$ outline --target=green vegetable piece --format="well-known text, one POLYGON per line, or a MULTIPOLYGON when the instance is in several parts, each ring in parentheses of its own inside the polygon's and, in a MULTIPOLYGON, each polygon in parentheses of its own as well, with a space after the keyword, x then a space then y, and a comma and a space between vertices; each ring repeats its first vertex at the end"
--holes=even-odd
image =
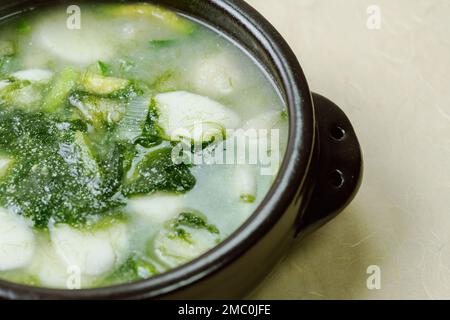
POLYGON ((83 174, 87 176, 93 177, 95 179, 99 173, 99 167, 95 159, 88 140, 87 135, 78 131, 74 133, 74 143, 70 146, 68 150, 63 150, 64 147, 60 147, 61 150, 60 153, 63 157, 68 157, 67 162, 72 163, 76 163, 76 161, 79 161, 80 167, 84 172, 83 174))
POLYGON ((135 149, 133 145, 117 142, 111 148, 101 159, 100 162, 100 167, 104 178, 103 179, 102 189, 104 190, 104 195, 111 197, 118 192, 119 192, 122 185, 123 178, 127 170, 131 167, 131 163, 136 153, 135 149))
POLYGON ((38 83, 32 83, 27 80, 20 81, 22 80, 9 79, 11 80, 3 80, 5 86, 0 91, 0 98, 3 103, 11 107, 17 108, 21 108, 31 110, 39 109, 41 107, 42 95, 45 85, 38 83))
POLYGON ((151 193, 158 191, 163 191, 179 193, 184 193, 190 190, 194 187, 196 180, 189 170, 189 166, 183 163, 179 164, 175 164, 172 160, 172 148, 166 147, 152 152, 145 156, 143 160, 138 164, 131 180, 127 182, 122 192, 127 196, 139 195, 151 193))
POLYGON ((129 283, 141 279, 145 279, 157 274, 159 272, 154 265, 146 260, 135 255, 133 255, 127 259, 124 263, 109 275, 101 280, 101 284, 106 284, 111 285, 116 284, 129 283))
POLYGON ((97 68, 101 74, 101 75, 106 76, 109 72, 109 66, 105 63, 101 61, 98 61, 96 65, 97 67, 97 68))
POLYGON ((73 227, 82 226, 93 216, 104 216, 115 214, 118 208, 124 206, 124 200, 119 197, 114 197, 111 190, 105 180, 103 169, 98 163, 89 139, 86 133, 77 130, 87 130, 79 121, 69 122, 57 120, 48 114, 36 112, 31 113, 15 110, 1 110, 0 115, 0 149, 14 156, 14 164, 0 182, 0 206, 14 207, 17 213, 29 218, 34 222, 35 227, 43 229, 47 228, 49 220, 53 219, 56 223, 65 223, 73 227))
POLYGON ((197 212, 181 212, 171 226, 176 233, 180 233, 177 230, 183 227, 188 227, 196 229, 205 229, 214 234, 218 234, 220 233, 217 227, 211 224, 207 224, 207 218, 199 213, 197 212))
POLYGON ((154 100, 152 100, 146 119, 142 132, 141 136, 136 139, 135 143, 136 143, 148 148, 156 146, 162 143, 163 139, 162 140, 163 133, 157 124, 158 118, 158 113, 156 108, 156 104, 154 100))
POLYGON ((256 197, 253 195, 247 194, 243 194, 245 195, 241 195, 240 198, 243 202, 248 203, 253 203, 255 201, 256 197))
POLYGON ((31 26, 27 20, 25 19, 21 19, 17 22, 16 27, 17 31, 21 33, 26 33, 30 31, 31 30, 31 26))
POLYGON ((172 46, 176 41, 174 40, 153 40, 149 41, 150 48, 154 48, 156 49, 160 48, 164 48, 172 46))
POLYGON ((73 90, 77 83, 79 78, 79 74, 72 67, 67 67, 60 72, 60 73, 56 75, 51 83, 48 91, 43 103, 43 110, 47 112, 54 112, 58 110, 63 104, 68 97, 71 91, 73 90))
POLYGON ((102 95, 106 95, 111 94, 117 91, 125 89, 130 83, 129 80, 111 77, 107 77, 89 72, 86 72, 82 79, 82 85, 85 90, 90 93, 95 94, 102 95))
POLYGON ((93 95, 86 94, 74 93, 69 97, 70 104, 78 109, 87 121, 97 127, 102 127, 103 124, 116 123, 121 120, 125 112, 125 106, 123 102, 93 95))

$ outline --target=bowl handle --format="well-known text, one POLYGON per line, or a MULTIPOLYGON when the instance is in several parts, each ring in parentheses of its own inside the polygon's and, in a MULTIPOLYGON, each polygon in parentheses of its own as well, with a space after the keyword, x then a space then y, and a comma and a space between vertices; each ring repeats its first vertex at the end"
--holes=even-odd
POLYGON ((300 219, 298 233, 307 234, 329 221, 340 212, 351 202, 358 190, 361 182, 363 167, 361 148, 353 128, 348 118, 338 106, 323 96, 312 93, 316 123, 317 143, 316 156, 312 161, 312 180, 313 187, 309 202, 300 219))

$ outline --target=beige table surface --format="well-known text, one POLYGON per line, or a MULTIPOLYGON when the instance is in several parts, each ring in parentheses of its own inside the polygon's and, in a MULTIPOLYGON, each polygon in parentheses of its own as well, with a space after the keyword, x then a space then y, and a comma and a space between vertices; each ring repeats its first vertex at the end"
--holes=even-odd
POLYGON ((342 107, 351 119, 359 135, 365 158, 365 177, 360 193, 350 207, 337 218, 301 243, 295 243, 286 257, 254 294, 252 298, 299 299, 446 298, 450 298, 450 17, 450 0, 249 0, 284 36, 297 54, 313 90, 328 96, 342 107), (373 264, 380 268, 381 289, 369 290, 366 284, 367 268, 373 264), (370 5, 378 5, 381 21, 380 29, 372 29, 377 17, 366 12, 370 5))

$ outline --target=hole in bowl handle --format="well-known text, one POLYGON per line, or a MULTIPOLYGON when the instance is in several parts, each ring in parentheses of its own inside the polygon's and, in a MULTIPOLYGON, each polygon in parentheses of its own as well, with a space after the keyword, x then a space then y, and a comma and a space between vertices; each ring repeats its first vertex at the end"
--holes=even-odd
POLYGON ((313 187, 308 205, 299 218, 298 233, 307 234, 330 220, 345 208, 351 202, 358 190, 361 182, 363 167, 361 148, 354 130, 348 118, 338 106, 323 96, 312 93, 316 122, 317 144, 311 170, 313 170, 311 177, 313 187))

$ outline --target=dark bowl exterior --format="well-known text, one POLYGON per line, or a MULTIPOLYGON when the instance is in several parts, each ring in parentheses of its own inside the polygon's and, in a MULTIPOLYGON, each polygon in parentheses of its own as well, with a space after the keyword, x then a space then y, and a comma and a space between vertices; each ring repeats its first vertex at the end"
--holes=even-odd
MULTIPOLYGON (((289 141, 286 154, 279 173, 271 189, 261 204, 247 222, 216 248, 187 264, 166 273, 138 282, 105 288, 77 290, 73 291, 29 287, 0 280, 0 297, 8 299, 146 299, 150 298, 171 299, 227 299, 242 298, 258 285, 280 258, 301 227, 306 228, 302 223, 302 218, 317 183, 318 172, 320 172, 318 130, 311 93, 304 75, 296 57, 279 33, 260 15, 242 0, 162 0, 156 2, 199 20, 225 34, 241 45, 262 64, 273 78, 280 90, 288 107, 290 123, 289 141)), ((20 0, 13 3, 8 1, 0 0, 0 17, 25 9, 51 3, 64 3, 64 1, 40 1, 20 0)), ((353 191, 349 198, 356 192, 359 181, 360 171, 355 176, 357 181, 353 191)), ((334 212, 340 211, 340 206, 334 212)))

